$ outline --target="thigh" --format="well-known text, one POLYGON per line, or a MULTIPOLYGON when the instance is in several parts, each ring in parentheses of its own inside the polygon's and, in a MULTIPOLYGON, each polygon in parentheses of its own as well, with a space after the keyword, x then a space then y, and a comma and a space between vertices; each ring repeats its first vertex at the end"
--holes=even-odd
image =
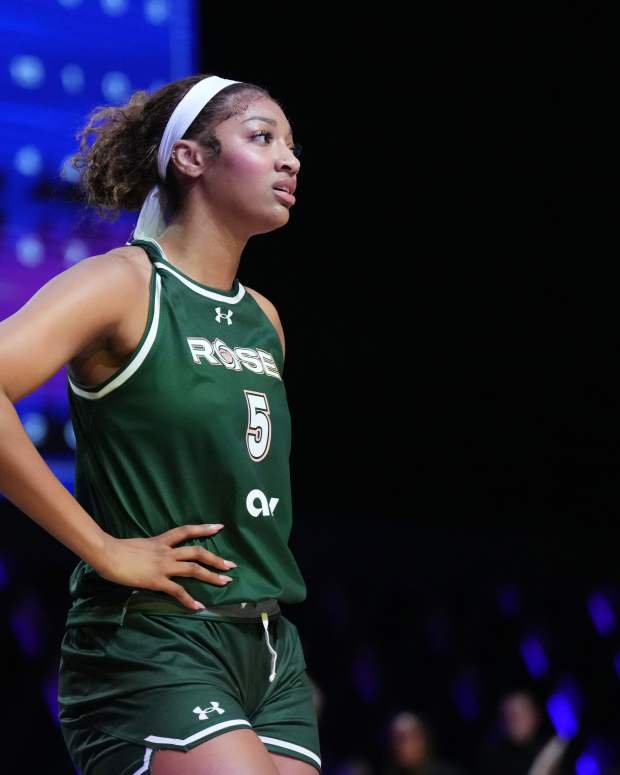
POLYGON ((151 764, 150 775, 239 775, 239 773, 252 773, 252 775, 279 775, 279 771, 272 760, 265 747, 260 741, 254 731, 247 729, 238 729, 226 732, 199 745, 186 752, 166 749, 160 749, 155 752, 151 764))
POLYGON ((302 760, 270 752, 269 754, 277 768, 279 775, 316 775, 316 766, 309 764, 302 760))
POLYGON ((310 771, 321 771, 319 734, 313 687, 307 672, 303 649, 296 626, 282 614, 278 619, 277 650, 278 654, 276 679, 270 686, 258 706, 250 715, 252 727, 269 752, 278 756, 273 759, 282 775, 310 775, 310 771))

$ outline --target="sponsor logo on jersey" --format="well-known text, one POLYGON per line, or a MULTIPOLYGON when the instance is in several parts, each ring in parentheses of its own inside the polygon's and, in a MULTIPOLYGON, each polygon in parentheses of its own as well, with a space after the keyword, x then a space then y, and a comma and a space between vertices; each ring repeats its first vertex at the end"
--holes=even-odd
POLYGON ((252 489, 246 497, 246 506, 250 515, 254 517, 265 516, 274 516, 275 509, 280 499, 274 496, 268 499, 266 494, 259 489, 252 489))
POLYGON ((219 338, 213 340, 203 337, 186 337, 193 364, 201 365, 222 366, 234 371, 240 371, 246 369, 255 373, 274 377, 281 380, 281 376, 272 353, 260 348, 240 347, 231 347, 219 338))

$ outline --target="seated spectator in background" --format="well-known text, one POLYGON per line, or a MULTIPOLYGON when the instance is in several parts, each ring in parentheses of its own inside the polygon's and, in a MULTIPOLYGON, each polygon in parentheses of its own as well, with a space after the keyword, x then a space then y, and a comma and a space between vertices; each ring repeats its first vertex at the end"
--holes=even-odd
POLYGON ((561 762, 568 743, 555 735, 548 725, 532 695, 527 692, 520 691, 507 694, 502 699, 500 705, 500 734, 498 739, 486 745, 481 754, 480 767, 480 775, 557 775, 562 772, 561 762))
POLYGON ((383 775, 461 775, 459 771, 450 765, 437 759, 433 753, 432 738, 429 726, 423 719, 412 713, 404 712, 394 716, 389 725, 389 741, 388 762, 383 771, 383 775))

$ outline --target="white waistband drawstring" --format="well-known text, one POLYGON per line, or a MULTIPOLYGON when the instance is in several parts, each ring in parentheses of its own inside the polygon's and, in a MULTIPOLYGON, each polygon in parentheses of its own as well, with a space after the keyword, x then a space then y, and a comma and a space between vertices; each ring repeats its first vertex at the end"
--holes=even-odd
POLYGON ((276 675, 275 669, 275 665, 277 657, 277 653, 272 647, 269 639, 269 635, 268 626, 269 620, 267 612, 261 610, 261 617, 265 633, 266 641, 268 649, 272 655, 271 668, 271 672, 269 676, 269 681, 271 682, 275 679, 276 675))

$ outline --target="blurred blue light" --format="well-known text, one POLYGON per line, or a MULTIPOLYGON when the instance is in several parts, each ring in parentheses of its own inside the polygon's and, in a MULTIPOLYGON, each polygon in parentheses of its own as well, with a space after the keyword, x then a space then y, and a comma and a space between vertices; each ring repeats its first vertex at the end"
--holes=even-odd
POLYGON ((36 235, 25 235, 17 240, 16 245, 16 254, 18 262, 24 266, 29 267, 39 266, 43 260, 44 249, 41 241, 36 235))
POLYGON ((151 23, 155 25, 161 24, 167 20, 169 15, 169 3, 165 0, 145 0, 144 5, 144 11, 146 19, 151 23))
POLYGON ((42 159, 40 151, 34 145, 28 145, 20 148, 15 155, 14 167, 21 174, 27 176, 36 176, 41 172, 42 166, 42 159))
POLYGON ((112 103, 119 103, 125 101, 129 97, 131 89, 131 85, 128 77, 123 73, 116 71, 111 71, 104 76, 102 80, 101 87, 104 97, 112 103))
POLYGON ((28 412, 21 416, 22 423, 26 432, 35 446, 41 446, 45 441, 49 432, 49 424, 47 418, 42 414, 38 412, 28 412))
POLYGON ((576 718, 580 715, 583 703, 582 694, 581 690, 575 679, 571 676, 563 676, 556 686, 556 694, 562 694, 568 701, 576 718))
POLYGON ((558 735, 562 738, 567 739, 573 738, 579 729, 579 725, 569 698, 567 695, 561 692, 557 692, 548 699, 547 708, 550 718, 558 735))
POLYGON ((89 250, 87 243, 83 240, 76 238, 69 240, 64 250, 64 259, 66 264, 74 264, 88 256, 89 250))
POLYGON ((590 754, 584 752, 577 760, 575 766, 577 775, 600 775, 600 769, 597 760, 590 754))
POLYGON ((588 600, 588 607, 590 614, 592 620, 598 633, 603 636, 611 634, 616 628, 616 619, 610 603, 607 597, 601 593, 593 593, 588 600))
POLYGON ((128 7, 128 0, 100 0, 100 2, 103 12, 110 16, 119 16, 125 13, 128 7))
POLYGON ((521 653, 530 675, 535 678, 540 678, 547 674, 548 668, 548 660, 541 640, 536 636, 532 635, 522 639, 521 644, 521 653))
POLYGON ((43 64, 39 57, 27 55, 21 55, 13 58, 10 63, 10 70, 11 76, 15 83, 24 88, 33 89, 41 86, 45 78, 45 72, 43 64))
POLYGON ((583 748, 581 755, 576 763, 578 768, 577 771, 579 775, 587 775, 590 773, 598 773, 602 772, 611 774, 609 768, 614 766, 616 757, 609 742, 601 737, 597 736, 589 739, 583 748))
POLYGON ((47 706, 53 721, 56 726, 60 727, 59 716, 58 693, 58 677, 57 673, 52 673, 44 682, 42 686, 43 695, 47 706))

